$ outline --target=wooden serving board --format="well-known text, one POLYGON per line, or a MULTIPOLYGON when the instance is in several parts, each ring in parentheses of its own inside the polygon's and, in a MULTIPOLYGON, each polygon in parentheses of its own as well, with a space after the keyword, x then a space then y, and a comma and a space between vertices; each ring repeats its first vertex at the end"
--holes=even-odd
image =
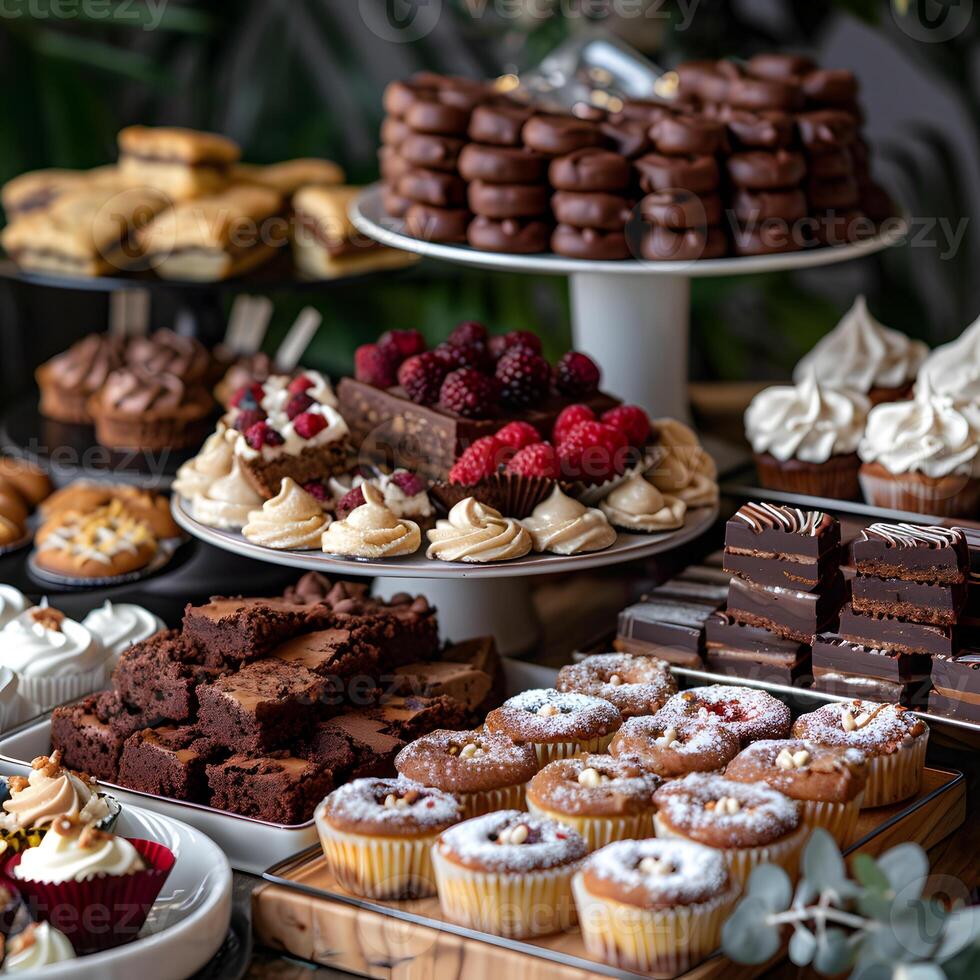
MULTIPOLYGON (((387 903, 362 900, 348 894, 333 879, 318 848, 312 848, 266 873, 267 883, 253 893, 253 924, 258 942, 300 958, 365 977, 392 980, 595 980, 601 977, 633 978, 634 974, 615 969, 592 959, 586 952, 578 930, 519 943, 456 926, 442 917, 437 899, 387 903)), ((966 819, 966 783, 961 773, 926 768, 921 792, 914 800, 861 813, 850 853, 861 851, 876 855, 902 841, 916 841, 927 849, 955 831, 966 819)), ((741 967, 716 954, 683 976, 685 980, 752 980, 771 966, 741 967)))

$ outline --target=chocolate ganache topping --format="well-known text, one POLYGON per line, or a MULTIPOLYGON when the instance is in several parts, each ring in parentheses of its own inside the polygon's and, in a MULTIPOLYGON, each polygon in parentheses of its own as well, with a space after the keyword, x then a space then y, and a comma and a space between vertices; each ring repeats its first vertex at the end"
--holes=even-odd
POLYGON ((59 385, 68 390, 76 389, 93 394, 105 381, 110 372, 121 365, 123 347, 121 339, 94 334, 86 337, 71 346, 68 350, 54 358, 49 364, 51 373, 59 385))
POLYGON ((879 539, 889 546, 939 548, 953 546, 965 538, 960 529, 937 526, 922 526, 905 523, 894 524, 882 523, 875 523, 862 530, 861 535, 862 540, 879 539))
POLYGON ((170 411, 178 408, 184 399, 185 389, 184 381, 172 374, 151 372, 135 367, 116 370, 109 376, 101 396, 105 406, 121 412, 136 414, 149 411, 170 411))
POLYGON ((798 508, 762 503, 751 502, 742 506, 734 517, 744 522, 756 533, 769 529, 776 529, 791 533, 797 533, 816 537, 822 528, 832 520, 828 515, 817 511, 804 511, 798 508))

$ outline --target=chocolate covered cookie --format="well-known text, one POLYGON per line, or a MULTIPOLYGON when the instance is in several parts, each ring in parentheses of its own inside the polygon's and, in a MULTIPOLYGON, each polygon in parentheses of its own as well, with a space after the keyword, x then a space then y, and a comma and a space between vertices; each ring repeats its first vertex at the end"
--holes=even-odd
POLYGON ((452 208, 464 206, 466 202, 466 183, 457 175, 440 171, 417 168, 410 170, 399 177, 394 186, 394 191, 398 196, 413 202, 444 208, 452 208))
POLYGON ((728 242, 724 233, 719 227, 697 228, 678 230, 657 226, 653 226, 646 230, 641 239, 640 253, 643 258, 650 261, 688 261, 723 257, 728 252, 728 242))
POLYGON ((624 229, 630 218, 632 211, 629 200, 619 195, 600 192, 581 193, 569 191, 557 191, 551 199, 552 210, 558 222, 578 228, 594 228, 606 231, 615 231, 624 229))
POLYGON ((497 146, 518 147, 522 146, 521 130, 534 111, 529 108, 515 104, 478 105, 474 110, 469 122, 468 135, 476 143, 497 146))
POLYGON ((755 190, 794 187, 802 181, 806 173, 805 161, 801 153, 788 150, 779 150, 775 152, 751 151, 734 154, 727 159, 727 169, 729 177, 735 186, 755 190))
POLYGON ((631 257, 629 246, 623 231, 605 231, 593 228, 580 229, 566 224, 559 224, 551 236, 551 249, 558 254, 574 258, 602 261, 627 259, 631 257))
POLYGON ((672 229, 702 228, 720 223, 722 218, 722 204, 720 195, 716 193, 698 194, 683 190, 665 190, 652 193, 642 198, 639 204, 640 213, 644 220, 656 225, 672 229))
POLYGON ((458 160, 459 173, 468 181, 482 181, 495 184, 528 184, 541 180, 545 175, 548 164, 548 158, 531 150, 515 147, 490 146, 478 144, 467 144, 460 153, 458 160))
POLYGON ((563 155, 588 146, 597 146, 601 141, 601 134, 595 122, 591 120, 580 119, 572 115, 563 116, 555 115, 533 115, 522 127, 522 139, 525 146, 551 156, 563 155))
POLYGON ((717 162, 713 156, 706 155, 688 156, 667 156, 651 152, 635 160, 635 166, 640 176, 640 186, 647 193, 669 189, 682 189, 701 194, 713 191, 719 186, 720 174, 717 162))
POLYGON ((470 210, 475 214, 496 219, 534 217, 546 212, 548 205, 548 187, 543 184, 496 184, 475 180, 468 185, 467 196, 470 210))
POLYGON ((512 218, 497 220, 483 216, 477 216, 470 223, 467 229, 467 241, 473 247, 481 250, 517 254, 531 254, 543 252, 548 250, 552 226, 549 222, 537 219, 524 220, 512 218))
POLYGON ((466 241, 466 231, 472 217, 471 213, 464 208, 439 208, 416 203, 411 205, 405 215, 405 225, 407 233, 413 237, 428 241, 462 243, 466 241))
POLYGON ((596 147, 588 147, 552 160, 548 168, 548 177, 552 186, 561 191, 584 192, 609 192, 625 190, 631 182, 631 169, 629 163, 622 155, 596 147))

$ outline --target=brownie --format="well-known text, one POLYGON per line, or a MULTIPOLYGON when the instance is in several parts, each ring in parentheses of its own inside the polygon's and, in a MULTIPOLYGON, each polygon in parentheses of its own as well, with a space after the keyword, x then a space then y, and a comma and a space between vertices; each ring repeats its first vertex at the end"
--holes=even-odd
POLYGON ((835 627, 846 592, 843 579, 839 572, 825 587, 807 592, 776 586, 768 586, 748 581, 738 576, 733 577, 730 588, 727 609, 738 621, 768 629, 803 643, 810 643, 816 633, 835 627))
POLYGON ((257 659, 265 655, 275 647, 301 632, 317 629, 326 624, 327 609, 321 604, 301 604, 288 602, 283 599, 213 597, 206 605, 186 607, 183 622, 184 635, 200 645, 208 656, 241 663, 257 659))
POLYGON ((928 697, 927 709, 929 713, 944 717, 970 722, 974 724, 980 724, 980 701, 972 701, 950 697, 933 690, 928 697))
POLYGON ((865 575, 918 582, 951 584, 965 581, 970 562, 966 537, 961 529, 935 526, 922 526, 903 523, 896 524, 876 523, 864 529, 852 545, 853 559, 858 572, 865 575))
POLYGON ((286 755, 254 758, 237 753, 225 761, 206 765, 206 776, 212 807, 260 820, 283 825, 297 825, 310 820, 317 805, 333 789, 334 781, 330 769, 305 759, 286 755))
POLYGON ((890 615, 916 622, 940 625, 954 625, 965 607, 967 596, 967 587, 965 583, 949 583, 937 584, 901 579, 885 579, 858 573, 851 582, 852 605, 856 612, 890 615))
POLYGON ((426 696, 390 697, 377 707, 366 709, 365 715, 381 722, 385 731, 394 737, 410 741, 437 729, 455 729, 464 727, 473 716, 465 704, 448 695, 426 696))
POLYGON ((289 664, 274 658, 269 658, 248 665, 236 673, 199 687, 198 696, 200 704, 198 720, 202 733, 233 750, 256 753, 282 747, 291 740, 302 735, 313 721, 328 687, 326 680, 297 664, 289 664))
POLYGON ((225 671, 213 656, 208 656, 198 644, 174 630, 159 633, 128 648, 122 655, 112 677, 114 687, 124 700, 144 713, 151 722, 164 721, 183 722, 192 718, 197 709, 196 688, 200 683, 212 681, 225 671))
POLYGON ((960 700, 972 700, 980 705, 980 649, 962 650, 956 657, 938 656, 932 658, 932 680, 934 688, 942 695, 960 700))
POLYGON ((838 695, 912 706, 923 704, 930 688, 930 657, 856 644, 833 634, 825 634, 815 638, 812 654, 814 687, 819 690, 838 695))
POLYGON ((908 653, 950 657, 954 656, 958 648, 958 637, 954 627, 908 622, 895 617, 876 614, 862 614, 855 611, 848 602, 841 611, 839 633, 842 638, 861 645, 908 653))
POLYGON ((486 701, 493 685, 493 678, 488 673, 465 664, 448 661, 439 661, 430 663, 417 663, 398 668, 389 678, 385 677, 387 694, 428 698, 447 696, 462 704, 470 714, 486 701))
POLYGON ((345 779, 392 775, 394 771, 394 758, 407 741, 391 734, 384 719, 373 717, 366 711, 351 711, 318 723, 306 747, 308 757, 325 767, 337 764, 340 759, 350 758, 346 769, 335 770, 345 779))
POLYGON ((124 744, 119 764, 118 782, 127 788, 159 796, 181 800, 201 802, 206 800, 205 764, 216 755, 214 744, 194 726, 165 726, 154 729, 145 729, 130 736, 124 744))
POLYGON ((72 769, 87 773, 102 781, 116 782, 119 759, 126 736, 98 715, 99 696, 93 695, 73 704, 61 706, 54 709, 51 719, 51 740, 53 749, 60 750, 65 765, 72 769))
POLYGON ((619 651, 640 655, 654 655, 681 666, 697 667, 702 665, 704 646, 704 629, 707 619, 717 609, 717 604, 646 597, 640 602, 624 609, 619 616, 618 631, 614 646, 619 651))

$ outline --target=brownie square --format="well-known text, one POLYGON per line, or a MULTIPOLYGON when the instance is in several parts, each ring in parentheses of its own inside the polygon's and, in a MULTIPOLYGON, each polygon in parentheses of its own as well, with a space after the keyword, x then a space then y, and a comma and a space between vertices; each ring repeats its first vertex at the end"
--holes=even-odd
POLYGON ((724 675, 787 684, 793 684, 801 679, 809 676, 810 664, 809 647, 796 640, 784 637, 768 629, 739 622, 728 612, 717 611, 707 620, 705 631, 705 656, 709 671, 724 675))
POLYGON ((838 573, 824 588, 805 592, 782 587, 767 586, 747 581, 737 576, 733 577, 730 587, 727 610, 738 621, 771 630, 802 643, 810 643, 816 633, 835 627, 846 592, 843 577, 838 573))
POLYGON ((971 700, 980 705, 980 650, 963 650, 955 657, 937 656, 932 659, 932 680, 934 688, 944 696, 964 700, 971 700))
POLYGON ((290 603, 283 599, 214 597, 206 605, 186 607, 183 622, 184 634, 200 645, 210 656, 241 663, 257 659, 265 655, 277 645, 302 632, 316 629, 324 625, 328 610, 321 604, 304 604, 290 603))
POLYGON ((253 758, 237 753, 223 762, 206 765, 206 775, 212 807, 275 824, 295 825, 311 820, 316 807, 335 785, 330 769, 308 760, 287 755, 253 758))
POLYGON ((900 579, 884 579, 859 573, 851 580, 852 603, 854 610, 862 613, 890 615, 917 622, 939 625, 954 625, 965 606, 967 597, 967 587, 965 583, 934 584, 900 579))
POLYGON ((954 698, 934 690, 929 696, 927 707, 929 713, 944 717, 951 718, 976 724, 980 724, 980 701, 954 698))
POLYGON ((325 766, 337 766, 337 771, 346 779, 374 776, 385 776, 394 774, 394 758, 407 742, 388 732, 387 722, 364 711, 352 711, 316 724, 306 750, 310 758, 325 766), (345 768, 340 768, 340 761, 349 759, 345 768))
POLYGON ((969 556, 966 537, 961 529, 936 526, 922 526, 905 523, 893 524, 875 523, 862 531, 852 545, 854 563, 858 572, 865 575, 918 582, 951 584, 965 581, 969 567, 969 556))
MULTIPOLYGON (((791 571, 800 584, 814 584, 827 576, 839 560, 840 528, 838 521, 825 513, 766 503, 746 503, 726 524, 724 568, 763 582, 774 576, 778 578, 784 566, 793 565, 791 571), (739 570, 730 565, 737 555, 742 559, 739 570)), ((765 584, 789 584, 786 582, 770 581, 765 584)))
POLYGON ((206 801, 205 764, 215 756, 214 744, 202 736, 197 728, 192 726, 165 726, 154 729, 145 729, 130 736, 124 744, 119 764, 118 783, 131 789, 159 796, 181 800, 206 801))
POLYGON ((395 670, 386 686, 389 694, 427 698, 446 696, 463 705, 467 711, 472 712, 485 701, 491 691, 493 679, 488 673, 465 664, 446 661, 437 661, 430 663, 418 663, 406 665, 395 670))
POLYGON ((391 697, 375 708, 366 709, 365 715, 381 722, 386 732, 396 738, 410 741, 437 729, 454 729, 464 727, 471 713, 464 704, 452 697, 442 695, 433 697, 391 697))
POLYGON ((90 696, 80 702, 55 708, 51 720, 51 740, 53 749, 61 751, 64 764, 75 770, 87 773, 102 781, 116 782, 118 763, 125 737, 96 714, 97 696, 90 696))
POLYGON ((303 733, 313 721, 314 715, 327 691, 327 681, 303 667, 272 658, 250 664, 235 673, 198 688, 199 709, 198 722, 202 733, 233 750, 257 753, 279 747, 303 733))
POLYGON ((638 655, 654 655, 681 666, 698 667, 702 665, 705 623, 718 606, 713 603, 704 603, 647 597, 642 601, 624 609, 619 615, 618 632, 614 645, 617 650, 638 655))
POLYGON ((890 616, 857 613, 848 602, 841 610, 839 632, 841 637, 856 644, 906 653, 951 657, 958 651, 959 642, 955 627, 913 623, 890 616))

